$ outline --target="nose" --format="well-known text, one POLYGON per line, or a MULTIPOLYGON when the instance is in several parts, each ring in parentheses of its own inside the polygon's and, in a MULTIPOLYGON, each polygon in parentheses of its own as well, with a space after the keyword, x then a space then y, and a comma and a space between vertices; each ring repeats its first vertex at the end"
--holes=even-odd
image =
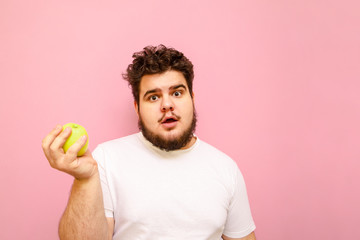
POLYGON ((168 98, 164 97, 162 102, 161 109, 162 112, 173 111, 174 109, 174 105, 170 98, 168 98))

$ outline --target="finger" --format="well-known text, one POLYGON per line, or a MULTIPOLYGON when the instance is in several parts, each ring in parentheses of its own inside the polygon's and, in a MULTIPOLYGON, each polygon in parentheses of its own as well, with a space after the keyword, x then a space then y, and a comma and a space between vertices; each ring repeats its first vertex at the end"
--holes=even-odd
POLYGON ((42 141, 42 147, 44 152, 47 157, 49 157, 50 153, 49 155, 50 148, 49 150, 51 144, 53 143, 54 139, 58 136, 62 129, 62 126, 60 125, 56 125, 56 126, 42 141))
POLYGON ((67 151, 66 153, 65 160, 63 160, 69 163, 70 163, 77 159, 78 156, 77 155, 78 153, 81 149, 86 143, 87 139, 87 136, 85 135, 83 135, 80 139, 75 142, 67 151))
POLYGON ((88 148, 85 153, 84 152, 83 156, 92 157, 92 156, 91 152, 88 148))
MULTIPOLYGON (((87 162, 89 157, 92 158, 93 158, 90 150, 88 148, 85 153, 81 156, 80 157, 75 154, 75 153, 70 156, 69 159, 64 160, 69 162, 67 163, 69 164, 71 169, 75 170, 80 166, 82 162, 87 162), (75 160, 71 160, 75 157, 74 156, 76 157, 75 160)), ((85 143, 86 145, 86 142, 85 143)))
POLYGON ((64 144, 71 134, 72 130, 70 127, 68 127, 63 131, 55 138, 53 142, 50 146, 50 148, 54 153, 59 151, 59 149, 62 154, 63 152, 62 148, 64 144))

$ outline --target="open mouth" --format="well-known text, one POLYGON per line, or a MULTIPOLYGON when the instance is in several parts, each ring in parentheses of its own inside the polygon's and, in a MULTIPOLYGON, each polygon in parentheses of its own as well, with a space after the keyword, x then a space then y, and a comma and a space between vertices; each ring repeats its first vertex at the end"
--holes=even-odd
POLYGON ((164 123, 172 123, 178 121, 178 120, 172 117, 168 117, 170 118, 166 118, 161 122, 164 123))
POLYGON ((162 126, 163 127, 167 130, 169 130, 174 129, 177 125, 181 118, 181 117, 175 114, 171 114, 173 115, 163 116, 163 118, 159 120, 159 122, 162 126))

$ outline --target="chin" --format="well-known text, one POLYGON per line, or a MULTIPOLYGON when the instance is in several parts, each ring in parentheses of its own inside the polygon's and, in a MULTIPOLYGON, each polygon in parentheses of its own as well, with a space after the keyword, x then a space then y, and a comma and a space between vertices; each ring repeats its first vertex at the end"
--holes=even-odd
POLYGON ((180 138, 181 133, 180 131, 173 129, 174 130, 169 130, 167 131, 163 134, 161 134, 161 137, 167 140, 174 140, 178 138, 179 136, 180 138))
POLYGON ((160 148, 161 150, 170 151, 180 149, 190 142, 192 138, 195 131, 196 125, 197 120, 195 111, 194 110, 192 122, 186 129, 186 124, 184 125, 183 123, 174 127, 173 129, 166 129, 162 127, 164 126, 159 125, 154 129, 150 129, 146 127, 141 118, 140 114, 138 124, 139 128, 142 132, 145 138, 155 146, 160 148), (185 127, 185 129, 182 128, 185 127))

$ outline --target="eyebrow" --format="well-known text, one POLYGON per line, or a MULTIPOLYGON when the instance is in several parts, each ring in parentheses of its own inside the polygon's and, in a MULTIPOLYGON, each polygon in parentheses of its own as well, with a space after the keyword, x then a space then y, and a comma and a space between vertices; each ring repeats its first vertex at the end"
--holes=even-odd
MULTIPOLYGON (((160 88, 157 88, 153 89, 146 91, 143 97, 144 98, 148 95, 154 93, 161 92, 161 89, 160 88)), ((187 89, 185 85, 183 84, 179 84, 177 85, 176 85, 169 87, 169 90, 174 90, 180 88, 184 88, 185 90, 187 89)))
POLYGON ((186 86, 184 84, 180 84, 178 85, 172 86, 168 89, 173 90, 180 88, 184 88, 186 91, 186 86))

